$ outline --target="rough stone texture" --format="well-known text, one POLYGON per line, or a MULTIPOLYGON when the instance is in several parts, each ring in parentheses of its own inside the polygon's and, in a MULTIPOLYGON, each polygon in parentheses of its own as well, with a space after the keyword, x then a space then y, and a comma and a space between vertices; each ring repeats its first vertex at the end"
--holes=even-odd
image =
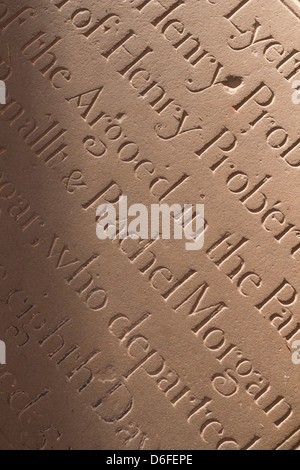
POLYGON ((292 364, 293 342, 300 339, 299 267, 300 255, 299 177, 300 155, 297 91, 291 85, 300 78, 299 26, 300 2, 295 0, 147 0, 16 0, 0 4, 1 47, 0 80, 5 80, 8 94, 7 105, 0 105, 0 187, 1 231, 0 283, 1 315, 0 338, 7 344, 7 365, 0 366, 0 449, 267 449, 292 450, 300 446, 299 365, 292 364), (183 240, 138 241, 99 241, 96 236, 96 207, 105 200, 115 202, 120 194, 128 195, 129 203, 205 203, 205 247, 199 252, 186 252, 183 240))

